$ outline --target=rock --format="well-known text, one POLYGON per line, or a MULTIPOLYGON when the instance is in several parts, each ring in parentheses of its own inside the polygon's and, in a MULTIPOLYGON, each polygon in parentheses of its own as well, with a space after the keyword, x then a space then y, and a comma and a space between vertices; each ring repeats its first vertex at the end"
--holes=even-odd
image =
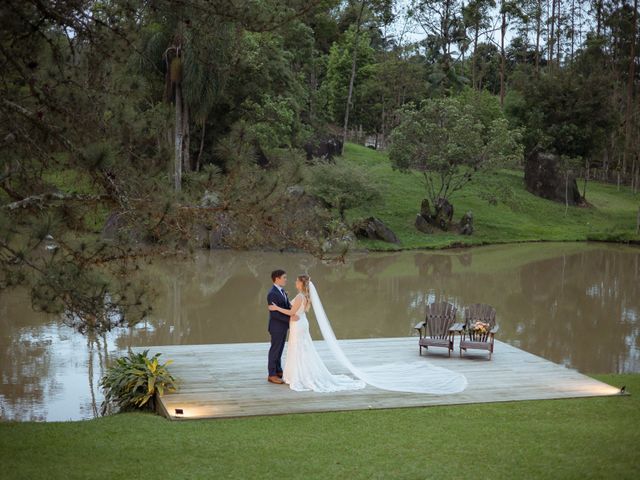
POLYGON ((431 213, 431 208, 428 199, 423 199, 421 206, 421 210, 418 216, 422 219, 416 218, 416 229, 425 233, 432 233, 433 229, 425 225, 425 222, 430 225, 437 227, 443 230, 447 230, 452 219, 454 210, 453 207, 447 199, 439 198, 435 206, 435 213, 431 213))
POLYGON ((473 223, 473 215, 471 211, 467 211, 461 219, 459 229, 459 233, 463 235, 472 235, 474 230, 473 223))
POLYGON ((226 248, 229 246, 227 242, 228 237, 232 234, 232 230, 231 221, 229 215, 224 212, 219 212, 216 216, 216 223, 210 230, 208 238, 208 248, 213 249, 226 248))
POLYGON ((430 234, 433 233, 433 228, 431 224, 420 214, 416 215, 415 225, 416 229, 424 233, 430 234))
POLYGON ((354 239, 352 235, 346 234, 345 235, 334 238, 325 239, 322 245, 322 253, 341 254, 345 254, 352 246, 354 239))
POLYGON ((286 194, 291 197, 300 197, 304 195, 305 194, 305 190, 303 186, 299 185, 293 185, 286 188, 286 194))
POLYGON ((204 248, 208 249, 209 247, 211 226, 199 223, 193 226, 193 233, 192 237, 196 244, 200 248, 204 248))
POLYGON ((342 149, 342 139, 335 135, 324 135, 311 140, 303 146, 307 156, 307 160, 311 160, 313 157, 322 158, 328 160, 332 159, 335 155, 341 155, 342 149))
MULTIPOLYGON (((526 157, 525 163, 525 172, 524 174, 525 186, 527 190, 537 196, 558 202, 565 203, 565 176, 561 168, 560 160, 558 156, 553 154, 542 152, 535 152, 526 157)), ((576 205, 583 204, 583 200, 578 188, 575 176, 570 174, 569 177, 567 201, 571 205, 576 205)))
POLYGON ((119 212, 111 212, 107 218, 103 227, 101 234, 102 239, 107 240, 115 240, 120 235, 124 234, 123 230, 127 227, 127 222, 126 224, 125 217, 119 212))
POLYGON ((443 230, 447 230, 450 223, 453 217, 454 209, 452 205, 448 200, 443 198, 438 198, 435 209, 436 211, 434 222, 437 226, 443 230))
POLYGON ((426 220, 427 220, 431 218, 431 210, 430 205, 428 199, 423 199, 423 200, 421 204, 421 208, 420 215, 426 220))
POLYGON ((211 218, 212 223, 198 223, 193 226, 193 238, 199 247, 207 249, 216 249, 229 248, 229 240, 233 231, 229 215, 225 212, 216 212, 211 218))
POLYGON ((390 243, 400 243, 395 233, 379 219, 375 217, 369 217, 358 224, 354 230, 357 236, 374 240, 381 240, 390 243))
POLYGON ((45 250, 51 251, 56 250, 60 247, 59 246, 53 237, 49 234, 47 234, 44 239, 43 245, 45 250))
POLYGON ((218 193, 214 191, 210 191, 206 190, 200 202, 200 206, 205 207, 215 207, 219 206, 220 202, 218 193))

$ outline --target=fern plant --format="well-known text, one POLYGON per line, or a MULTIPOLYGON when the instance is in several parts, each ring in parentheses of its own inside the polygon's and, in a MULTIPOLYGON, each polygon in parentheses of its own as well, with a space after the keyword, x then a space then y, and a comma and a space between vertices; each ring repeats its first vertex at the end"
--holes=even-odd
POLYGON ((105 393, 105 398, 102 404, 102 414, 109 412, 112 405, 116 405, 120 411, 139 409, 155 409, 154 397, 156 393, 161 395, 165 392, 177 391, 177 384, 175 379, 169 372, 167 367, 172 361, 170 360, 163 364, 159 363, 160 352, 149 359, 148 355, 149 349, 139 353, 134 353, 130 349, 128 355, 117 359, 115 364, 110 367, 100 381, 100 385, 105 393))

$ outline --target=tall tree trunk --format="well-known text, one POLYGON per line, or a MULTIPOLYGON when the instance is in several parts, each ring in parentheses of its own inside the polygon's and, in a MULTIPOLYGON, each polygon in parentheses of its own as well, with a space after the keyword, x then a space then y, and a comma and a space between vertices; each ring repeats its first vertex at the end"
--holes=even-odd
POLYGON ((451 14, 451 0, 444 0, 444 13, 443 13, 441 30, 443 35, 443 42, 444 70, 445 73, 448 73, 450 68, 450 28, 451 20, 450 22, 451 14))
POLYGON ((176 82, 175 87, 175 126, 174 149, 175 153, 174 164, 174 192, 181 192, 181 184, 183 157, 182 155, 183 151, 183 120, 182 116, 183 112, 182 103, 182 95, 180 82, 176 82))
POLYGON ((557 0, 556 17, 556 44, 557 52, 556 57, 558 69, 560 68, 561 56, 561 0, 557 0))
POLYGON ((565 170, 565 216, 567 216, 568 210, 568 170, 569 169, 565 170))
POLYGON ((201 166, 204 143, 204 142, 206 130, 206 120, 202 120, 202 130, 200 143, 199 150, 197 158, 195 170, 200 171, 201 166))
MULTIPOLYGON (((382 98, 381 119, 381 124, 380 129, 381 137, 380 141, 381 149, 385 149, 385 131, 386 133, 385 124, 386 121, 385 98, 383 94, 382 98)), ((377 135, 376 136, 376 149, 378 148, 378 144, 377 135)))
POLYGON ((627 163, 632 154, 632 135, 633 131, 632 124, 634 123, 633 118, 634 96, 635 66, 635 48, 637 32, 637 4, 638 0, 633 0, 633 19, 632 34, 631 38, 635 40, 631 42, 630 49, 630 55, 628 70, 627 95, 625 118, 625 146, 623 156, 622 173, 626 175, 626 169, 627 163))
POLYGON ((556 0, 551 0, 552 8, 551 12, 551 16, 547 19, 550 24, 550 32, 548 36, 548 41, 549 59, 548 57, 549 66, 551 67, 553 63, 553 56, 554 52, 553 49, 554 45, 555 19, 555 14, 556 0))
POLYGON ((501 55, 500 78, 500 104, 502 108, 504 104, 505 88, 505 52, 504 43, 506 32, 506 19, 505 0, 503 0, 502 4, 502 8, 501 39, 501 55))
POLYGON ((574 53, 574 49, 575 41, 574 43, 575 33, 575 0, 571 0, 571 45, 570 49, 571 55, 570 61, 573 62, 574 53))
POLYGON ((361 22, 366 2, 362 0, 356 23, 356 29, 354 39, 351 74, 349 85, 348 94, 345 111, 343 134, 343 140, 341 154, 343 154, 347 139, 348 128, 349 114, 353 92, 354 82, 356 73, 358 42, 359 39, 361 22))
POLYGON ((190 139, 189 116, 189 109, 187 103, 183 100, 183 113, 182 117, 183 125, 182 129, 183 135, 182 150, 183 160, 183 170, 188 172, 192 170, 190 155, 190 139))
POLYGON ((586 192, 590 171, 590 164, 588 159, 586 159, 585 162, 585 171, 583 187, 582 197, 586 202, 586 192))
POLYGON ((535 68, 537 73, 539 73, 540 63, 540 45, 541 29, 542 7, 542 0, 537 0, 536 21, 536 32, 535 55, 535 68))
POLYGON ((477 48, 479 37, 479 33, 480 23, 479 18, 476 18, 475 30, 474 37, 473 45, 472 68, 472 88, 477 90, 476 73, 477 52, 477 48))
POLYGON ((309 116, 311 124, 315 124, 315 104, 314 100, 318 89, 318 84, 316 70, 316 64, 315 59, 312 62, 309 82, 310 82, 309 107, 309 116))

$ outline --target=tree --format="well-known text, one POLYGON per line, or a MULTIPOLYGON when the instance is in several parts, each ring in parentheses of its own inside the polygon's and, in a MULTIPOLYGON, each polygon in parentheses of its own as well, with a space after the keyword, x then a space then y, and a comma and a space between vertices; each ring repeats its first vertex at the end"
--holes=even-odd
MULTIPOLYGON (((21 285, 30 290, 33 307, 66 316, 79 329, 107 330, 115 325, 134 323, 147 313, 150 299, 145 285, 130 281, 138 257, 160 250, 174 252, 192 244, 193 217, 212 210, 190 208, 175 202, 166 175, 168 165, 179 171, 173 185, 184 190, 180 200, 200 195, 192 176, 184 183, 180 180, 183 163, 190 168, 187 130, 194 114, 199 124, 211 105, 224 113, 223 130, 233 124, 242 101, 234 102, 243 85, 235 85, 228 102, 209 101, 206 89, 221 86, 211 84, 212 73, 241 62, 254 65, 263 61, 250 52, 233 62, 219 61, 214 33, 232 38, 249 30, 269 36, 272 31, 288 31, 288 26, 311 14, 324 1, 236 0, 174 2, 163 0, 149 2, 77 0, 69 3, 50 0, 6 0, 1 5, 0 48, 0 184, 0 285, 2 289, 21 285), (170 81, 170 96, 181 104, 173 112, 163 100, 162 81, 166 74, 170 81), (117 231, 107 242, 99 235, 104 224, 117 231), (175 155, 167 156, 164 145, 176 144, 175 155), (195 114, 194 102, 203 102, 203 111, 195 114), (145 40, 155 42, 155 46, 145 49, 145 40), (197 14, 184 14, 191 7, 197 14), (141 73, 140 63, 149 68, 141 73)), ((289 58, 285 48, 275 48, 280 56, 289 58)), ((279 75, 293 77, 290 67, 279 75)), ((268 88, 282 88, 273 81, 268 88)))
MULTIPOLYGON (((333 120, 337 123, 342 119, 349 118, 347 108, 351 109, 354 103, 359 104, 359 94, 350 89, 353 72, 353 63, 354 53, 353 49, 356 45, 355 39, 356 31, 351 27, 344 35, 341 41, 334 43, 330 49, 327 67, 327 73, 324 88, 326 92, 328 107, 333 120)), ((366 79, 366 67, 374 62, 374 52, 371 46, 368 32, 361 32, 357 43, 358 53, 354 56, 359 59, 357 65, 358 77, 363 83, 366 79)))
POLYGON ((411 50, 411 46, 403 47, 398 46, 389 51, 377 53, 377 62, 368 65, 363 72, 363 80, 360 86, 360 109, 367 109, 360 117, 364 117, 362 123, 370 131, 376 133, 376 148, 386 148, 388 134, 397 123, 397 110, 407 102, 422 100, 425 96, 424 85, 424 66, 420 57, 407 55, 411 50))
POLYGON ((370 13, 372 20, 378 15, 383 21, 387 25, 392 19, 391 7, 393 2, 388 0, 370 0, 368 1, 362 0, 359 2, 354 2, 354 7, 357 12, 353 38, 352 57, 347 98, 345 108, 343 129, 342 154, 347 140, 347 134, 349 122, 349 115, 355 80, 358 55, 358 45, 365 13, 370 13))
MULTIPOLYGON (((467 5, 463 7, 462 13, 466 29, 472 31, 472 38, 473 52, 477 52, 479 39, 483 32, 487 30, 491 27, 491 21, 490 10, 496 6, 495 0, 471 0, 467 5)), ((471 59, 472 81, 472 88, 477 89, 479 88, 476 80, 477 76, 477 55, 473 54, 471 59)))
POLYGON ((479 171, 490 169, 513 159, 519 159, 522 152, 516 134, 508 129, 507 122, 494 98, 486 92, 465 93, 461 96, 425 101, 419 108, 409 107, 404 109, 401 123, 392 133, 389 154, 393 167, 402 171, 418 171, 423 178, 428 200, 437 208, 441 199, 446 200, 455 192, 465 187, 479 171))
POLYGON ((500 47, 501 64, 500 65, 500 105, 504 106, 505 86, 505 66, 506 62, 505 47, 505 40, 508 24, 508 19, 514 16, 523 16, 516 2, 512 1, 502 0, 500 7, 501 24, 500 47))
POLYGON ((438 55, 438 61, 442 66, 446 73, 452 65, 453 55, 453 51, 452 46, 457 43, 461 36, 464 36, 464 25, 462 22, 462 12, 459 0, 412 0, 409 15, 416 20, 429 39, 435 46, 434 50, 438 55))

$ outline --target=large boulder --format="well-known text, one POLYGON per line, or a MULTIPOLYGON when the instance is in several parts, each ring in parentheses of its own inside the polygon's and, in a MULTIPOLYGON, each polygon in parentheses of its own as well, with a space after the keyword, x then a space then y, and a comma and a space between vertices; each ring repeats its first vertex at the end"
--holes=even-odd
POLYGON ((305 195, 305 189, 303 186, 299 185, 293 185, 286 188, 286 194, 288 197, 299 198, 305 195))
POLYGON ((421 204, 421 210, 416 218, 415 225, 418 230, 424 233, 432 233, 434 229, 429 226, 437 227, 442 230, 448 230, 452 220, 454 211, 453 205, 446 198, 438 198, 435 207, 435 212, 432 212, 428 199, 424 199, 421 204))
POLYGON ((474 230, 473 223, 473 215, 471 211, 467 211, 463 216, 460 221, 459 229, 459 233, 463 235, 472 235, 474 230))
POLYGON ((229 246, 228 242, 231 236, 234 232, 234 227, 232 219, 227 212, 216 212, 211 219, 211 223, 205 224, 199 223, 195 225, 195 239, 200 247, 208 249, 223 249, 229 246))
POLYGON ((379 219, 375 217, 370 217, 363 220, 355 226, 354 231, 358 237, 371 239, 374 240, 380 240, 391 243, 399 243, 399 240, 394 232, 379 219))
POLYGON ((303 146, 306 153, 307 160, 311 160, 313 158, 321 158, 326 160, 330 160, 335 156, 341 155, 343 143, 341 138, 336 135, 327 134, 323 135, 319 135, 312 139, 303 146))
POLYGON ((218 192, 206 190, 204 194, 200 201, 200 206, 205 207, 214 208, 219 206, 221 204, 218 192))
MULTIPOLYGON (((543 152, 535 152, 527 156, 525 163, 525 172, 524 177, 526 189, 533 194, 546 199, 564 203, 566 187, 565 182, 565 175, 561 167, 560 158, 556 155, 543 152)), ((567 202, 571 205, 578 205, 584 203, 577 184, 576 177, 570 174, 568 180, 567 202)))
POLYGON ((423 233, 430 234, 434 232, 434 228, 430 222, 421 214, 416 214, 415 226, 417 230, 423 233))
POLYGON ((436 205, 436 211, 434 220, 436 225, 437 225, 443 230, 447 230, 452 220, 454 212, 453 206, 448 200, 443 198, 438 198, 436 205))

